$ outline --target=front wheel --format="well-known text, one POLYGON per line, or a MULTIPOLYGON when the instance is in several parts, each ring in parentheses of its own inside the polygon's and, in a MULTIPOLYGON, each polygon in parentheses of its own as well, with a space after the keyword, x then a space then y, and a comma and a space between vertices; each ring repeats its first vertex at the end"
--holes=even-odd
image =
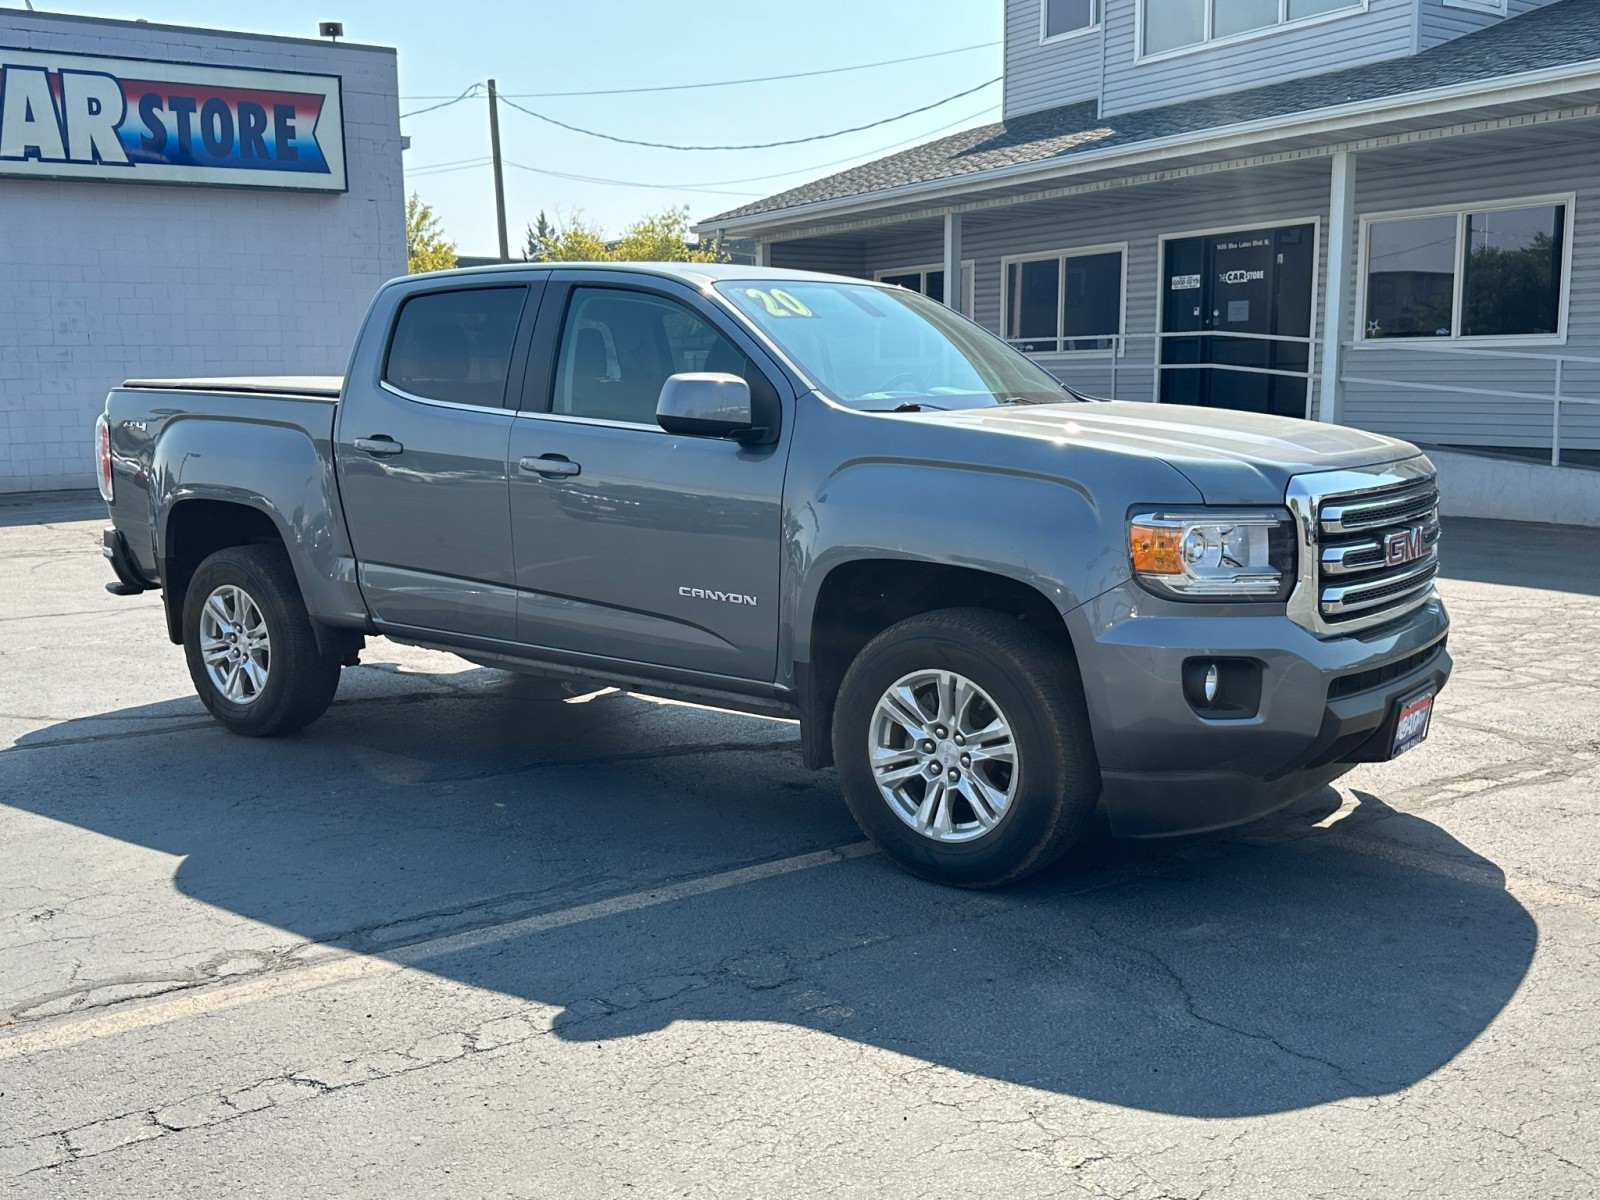
POLYGON ((995 887, 1018 880, 1056 860, 1088 827, 1098 800, 1099 778, 1077 666, 1071 654, 1019 620, 986 610, 951 609, 907 619, 879 635, 858 656, 841 685, 833 732, 835 755, 847 803, 867 836, 904 869, 937 882, 973 888, 995 887))
POLYGON ((183 624, 185 652, 190 673, 199 697, 214 717, 232 732, 248 736, 270 736, 301 728, 320 717, 331 703, 341 675, 339 658, 321 654, 286 552, 275 546, 243 546, 221 550, 205 559, 193 576, 186 597, 183 624))

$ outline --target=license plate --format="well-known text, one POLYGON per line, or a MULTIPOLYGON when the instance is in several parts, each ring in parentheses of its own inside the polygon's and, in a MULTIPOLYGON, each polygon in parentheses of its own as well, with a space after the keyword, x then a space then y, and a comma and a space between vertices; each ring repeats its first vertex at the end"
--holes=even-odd
POLYGON ((1423 692, 1415 694, 1401 702, 1391 757, 1397 757, 1421 744, 1428 737, 1436 689, 1430 687, 1423 692))

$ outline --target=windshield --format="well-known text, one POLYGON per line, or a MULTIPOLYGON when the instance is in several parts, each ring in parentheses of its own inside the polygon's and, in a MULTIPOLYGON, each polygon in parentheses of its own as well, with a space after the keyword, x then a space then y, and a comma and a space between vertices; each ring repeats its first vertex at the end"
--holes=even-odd
POLYGON ((833 399, 856 408, 881 410, 970 408, 1009 403, 1060 403, 1076 400, 1056 379, 1015 350, 937 302, 910 291, 830 281, 786 280, 770 282, 724 281, 717 289, 791 357, 833 399))

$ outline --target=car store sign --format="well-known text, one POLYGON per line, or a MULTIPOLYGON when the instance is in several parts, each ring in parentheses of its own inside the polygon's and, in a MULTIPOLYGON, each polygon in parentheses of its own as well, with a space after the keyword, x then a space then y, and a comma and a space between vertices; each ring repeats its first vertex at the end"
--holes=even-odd
POLYGON ((342 192, 347 187, 340 82, 337 76, 295 74, 0 49, 0 176, 184 184, 342 192))

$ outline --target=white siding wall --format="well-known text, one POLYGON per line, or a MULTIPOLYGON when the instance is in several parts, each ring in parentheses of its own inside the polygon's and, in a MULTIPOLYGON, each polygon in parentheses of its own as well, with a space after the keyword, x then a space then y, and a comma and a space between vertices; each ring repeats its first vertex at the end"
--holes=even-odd
POLYGON ((76 20, 10 10, 0 13, 0 41, 8 47, 341 75, 350 193, 337 195, 10 179, 0 183, 0 492, 93 487, 92 424, 110 387, 131 376, 201 374, 337 374, 343 372, 354 334, 377 285, 407 269, 395 54, 368 48, 252 38, 131 23, 76 20))
POLYGON ((1007 0, 1005 43, 1006 68, 1004 114, 1007 119, 1021 114, 1098 98, 1100 94, 1104 26, 1069 38, 1043 43, 1041 39, 1043 0, 1007 0))
POLYGON ((1106 115, 1149 108, 1319 74, 1412 52, 1415 29, 1415 0, 1370 0, 1368 9, 1298 27, 1277 30, 1226 45, 1197 49, 1145 62, 1137 61, 1137 7, 1144 0, 1108 0, 1106 7, 1106 69, 1101 111, 1106 115))
MULTIPOLYGON (((1442 0, 1420 0, 1418 49, 1426 49, 1457 37, 1477 31, 1505 19, 1497 13, 1448 5, 1442 0)), ((1539 7, 1552 0, 1509 0, 1508 15, 1514 17, 1539 7)))

